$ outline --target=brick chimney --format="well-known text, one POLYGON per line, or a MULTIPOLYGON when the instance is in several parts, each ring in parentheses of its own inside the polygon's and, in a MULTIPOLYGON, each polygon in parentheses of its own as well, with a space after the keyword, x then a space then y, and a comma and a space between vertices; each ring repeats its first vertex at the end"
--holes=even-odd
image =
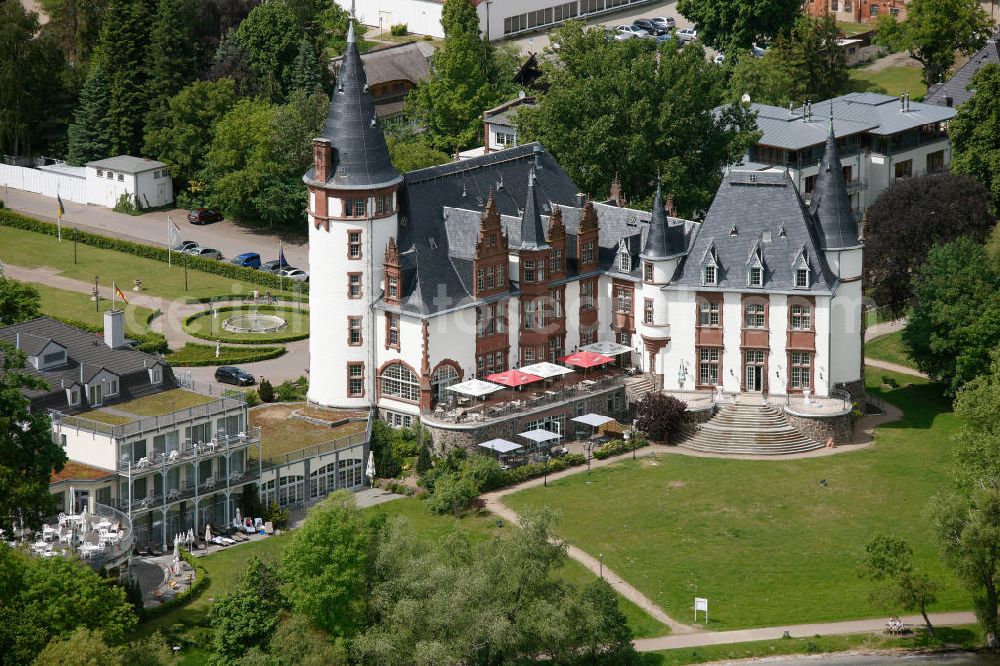
POLYGON ((315 180, 325 182, 332 176, 332 147, 330 141, 325 138, 315 138, 313 141, 313 152, 315 180))

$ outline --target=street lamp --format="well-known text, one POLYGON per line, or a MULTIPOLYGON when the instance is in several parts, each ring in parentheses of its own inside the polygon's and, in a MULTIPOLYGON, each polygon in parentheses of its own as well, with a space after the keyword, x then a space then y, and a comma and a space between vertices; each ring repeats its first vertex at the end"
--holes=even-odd
POLYGON ((587 473, 588 471, 588 477, 591 473, 591 465, 593 441, 589 441, 587 446, 587 450, 588 454, 587 459, 588 468, 587 473))
POLYGON ((600 578, 604 579, 603 578, 603 553, 599 553, 600 574, 600 578))
POLYGON ((94 291, 93 291, 95 303, 95 311, 99 313, 100 312, 99 299, 99 276, 95 276, 94 281, 94 291))
POLYGON ((543 486, 547 488, 547 472, 548 464, 550 456, 546 454, 543 457, 544 467, 544 471, 543 486))

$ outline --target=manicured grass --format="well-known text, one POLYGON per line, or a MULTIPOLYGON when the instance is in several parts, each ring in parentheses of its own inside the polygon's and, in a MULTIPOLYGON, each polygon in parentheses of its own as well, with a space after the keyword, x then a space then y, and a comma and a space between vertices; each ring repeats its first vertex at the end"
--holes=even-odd
POLYGON ((173 366, 214 366, 254 362, 278 357, 285 353, 285 348, 280 346, 257 347, 249 346, 221 346, 219 356, 215 355, 216 345, 188 343, 182 348, 172 352, 164 359, 173 366))
MULTIPOLYGON (((142 279, 145 293, 172 299, 248 294, 262 287, 191 269, 187 270, 189 290, 184 289, 185 279, 182 261, 177 254, 171 268, 162 262, 126 253, 77 244, 78 264, 73 262, 73 243, 65 238, 61 243, 50 236, 8 227, 0 227, 0 248, 7 248, 7 252, 0 250, 0 260, 27 268, 45 266, 58 268, 63 276, 93 283, 95 276, 99 276, 101 285, 109 285, 114 281, 124 290, 130 288, 136 278, 142 279)), ((276 296, 280 293, 287 296, 292 292, 273 292, 276 296)))
POLYGON ((261 427, 262 443, 262 456, 267 459, 364 431, 366 427, 366 422, 352 422, 332 428, 313 424, 290 416, 292 411, 301 408, 302 404, 277 404, 258 408, 250 412, 250 425, 261 427))
POLYGON ((112 405, 117 410, 125 411, 140 417, 160 415, 187 408, 212 402, 218 398, 208 396, 178 388, 139 398, 129 401, 112 405))
POLYGON ((918 67, 904 66, 886 68, 876 72, 860 69, 850 69, 850 76, 854 84, 855 90, 875 92, 896 96, 908 91, 914 101, 920 101, 926 94, 927 90, 922 77, 922 69, 918 67))
POLYGON ((882 650, 896 648, 932 648, 957 645, 969 650, 980 645, 978 628, 971 625, 956 627, 935 627, 935 636, 929 637, 922 629, 907 637, 890 637, 883 634, 854 634, 831 636, 793 637, 789 639, 782 639, 669 650, 642 654, 641 663, 645 666, 676 666, 730 660, 753 660, 784 655, 832 653, 852 650, 863 651, 882 650))
MULTIPOLYGON (((41 295, 42 313, 46 315, 88 324, 103 326, 103 312, 111 309, 112 304, 110 299, 101 299, 98 311, 89 293, 71 291, 52 287, 38 283, 32 283, 41 295)), ((153 313, 151 309, 133 304, 124 304, 118 299, 116 303, 117 308, 123 310, 127 334, 142 334, 148 331, 147 323, 153 313)))
POLYGON ((226 330, 223 325, 227 319, 244 314, 251 314, 252 310, 248 307, 221 308, 215 316, 210 308, 185 320, 183 327, 186 332, 197 337, 226 342, 241 343, 289 341, 307 337, 309 332, 309 311, 294 308, 262 307, 257 310, 259 314, 274 314, 285 319, 287 325, 279 331, 264 333, 234 333, 226 330))
POLYGON ((910 367, 915 367, 913 360, 909 357, 908 352, 902 338, 902 332, 898 331, 887 335, 879 337, 865 343, 865 356, 910 367))
POLYGON ((131 422, 136 419, 132 417, 115 414, 99 409, 85 413, 85 418, 102 423, 113 425, 120 425, 131 422))
MULTIPOLYGON (((867 540, 883 531, 905 538, 914 550, 914 563, 942 584, 935 610, 968 609, 971 600, 943 564, 924 512, 930 496, 951 486, 949 471, 952 461, 950 437, 958 425, 939 386, 912 377, 893 375, 900 388, 877 392, 906 413, 904 420, 881 427, 873 447, 829 457, 783 461, 741 461, 673 455, 636 462, 628 461, 594 471, 593 476, 575 475, 504 498, 516 510, 549 505, 561 513, 556 532, 593 555, 604 553, 604 562, 676 618, 690 618, 694 596, 708 597, 712 610, 710 628, 720 629, 873 617, 885 612, 869 606, 870 583, 859 579, 855 570, 867 540)), ((869 387, 879 383, 884 372, 874 371, 867 376, 869 387)))
POLYGON ((838 29, 848 37, 868 32, 874 29, 872 25, 860 23, 841 21, 837 21, 836 24, 838 29))

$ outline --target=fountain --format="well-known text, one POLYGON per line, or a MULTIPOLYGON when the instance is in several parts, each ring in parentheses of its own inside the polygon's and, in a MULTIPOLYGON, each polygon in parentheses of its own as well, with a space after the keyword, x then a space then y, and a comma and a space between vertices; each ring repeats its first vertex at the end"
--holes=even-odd
POLYGON ((263 298, 255 291, 250 304, 250 313, 241 313, 228 318, 223 323, 223 328, 229 332, 238 333, 270 333, 282 330, 287 326, 287 320, 275 314, 262 314, 258 313, 258 307, 261 302, 269 302, 273 300, 268 293, 263 298))

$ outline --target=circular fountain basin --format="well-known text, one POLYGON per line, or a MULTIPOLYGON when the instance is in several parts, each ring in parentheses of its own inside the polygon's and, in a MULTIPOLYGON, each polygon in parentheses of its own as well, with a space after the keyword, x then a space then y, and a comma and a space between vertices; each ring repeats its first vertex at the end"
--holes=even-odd
POLYGON ((282 330, 287 326, 287 321, 283 318, 279 316, 270 314, 242 314, 234 316, 223 321, 223 328, 228 331, 235 333, 270 333, 282 330))

